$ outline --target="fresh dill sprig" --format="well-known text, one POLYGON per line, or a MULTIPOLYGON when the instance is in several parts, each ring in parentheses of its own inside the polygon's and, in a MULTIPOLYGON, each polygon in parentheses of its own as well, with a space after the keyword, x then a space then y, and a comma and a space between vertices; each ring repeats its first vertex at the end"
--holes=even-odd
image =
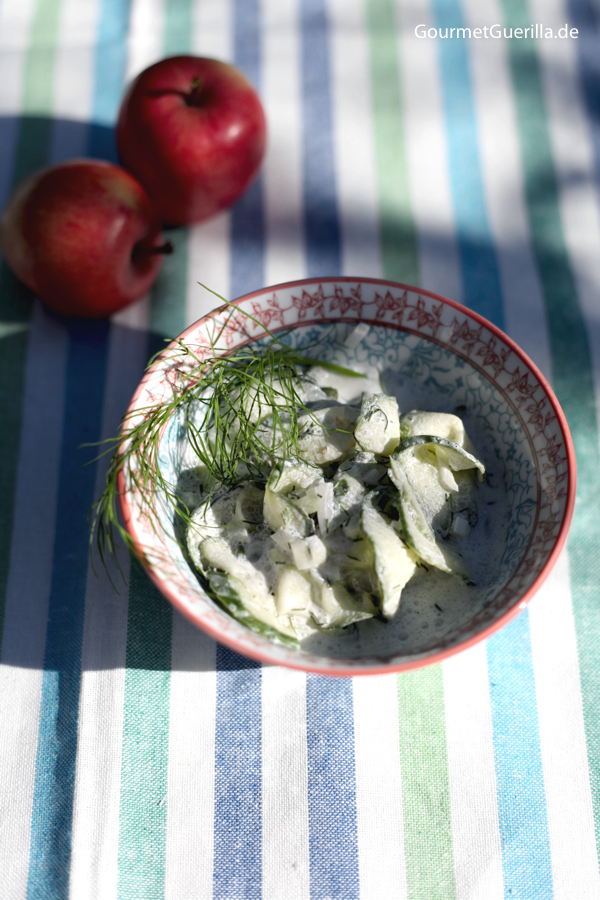
POLYGON ((109 557, 118 562, 119 537, 129 551, 136 551, 135 541, 119 520, 118 499, 123 492, 135 492, 141 512, 156 531, 156 504, 159 496, 185 524, 190 523, 191 511, 180 498, 174 485, 164 477, 159 462, 160 445, 165 429, 174 416, 183 417, 190 446, 195 453, 207 487, 218 483, 227 486, 246 480, 265 480, 265 465, 272 466, 275 460, 298 455, 299 415, 313 415, 302 400, 302 368, 315 364, 341 374, 357 377, 357 373, 331 363, 311 358, 293 349, 250 314, 220 297, 232 311, 205 346, 190 346, 181 340, 154 356, 147 365, 149 370, 159 356, 167 354, 170 378, 168 395, 154 405, 133 410, 124 416, 119 436, 104 442, 109 445, 104 454, 112 451, 104 490, 90 511, 91 545, 95 537, 100 560, 106 569, 109 557), (218 353, 216 345, 235 312, 242 314, 262 327, 267 346, 248 343, 227 354, 218 353), (272 423, 271 430, 263 426, 267 417, 272 423))

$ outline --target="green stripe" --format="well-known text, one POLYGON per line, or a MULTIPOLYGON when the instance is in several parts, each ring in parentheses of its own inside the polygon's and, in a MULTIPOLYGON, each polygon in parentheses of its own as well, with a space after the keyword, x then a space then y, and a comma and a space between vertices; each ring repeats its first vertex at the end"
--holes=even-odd
MULTIPOLYGON (((591 356, 586 328, 566 247, 559 203, 559 194, 535 42, 511 39, 508 44, 511 73, 514 87, 531 239, 545 301, 552 358, 554 388, 567 417, 575 446, 578 468, 578 484, 575 514, 568 543, 571 582, 579 655, 584 713, 597 841, 600 849, 600 730, 597 723, 600 704, 600 671, 598 665, 598 635, 600 631, 600 524, 597 513, 600 502, 600 453, 591 356)), ((507 27, 526 27, 532 20, 525 0, 502 0, 507 27)))
MULTIPOLYGON (((0 421, 2 425, 0 432, 0 643, 2 639, 14 511, 16 477, 22 420, 22 406, 28 337, 27 331, 32 305, 32 293, 20 283, 3 262, 0 266, 0 421)), ((24 62, 24 78, 21 105, 24 114, 20 120, 17 134, 12 181, 13 186, 35 169, 47 163, 51 144, 51 121, 55 53, 60 7, 60 0, 38 0, 32 19, 28 49, 24 62)))
POLYGON ((399 719, 407 886, 409 900, 453 900, 455 893, 452 834, 450 811, 449 784, 442 668, 440 664, 398 676, 399 719))
MULTIPOLYGON (((404 834, 408 896, 417 900, 453 900, 455 893, 442 669, 439 665, 398 676, 399 720, 404 820, 404 834)), ((410 196, 404 116, 400 88, 398 33, 392 0, 367 0, 374 132, 383 277, 415 284, 419 283, 419 268, 415 225, 410 196)))
MULTIPOLYGON (((11 543, 13 526, 16 473, 18 459, 22 404, 24 385, 24 373, 27 344, 27 332, 21 332, 0 339, 0 419, 2 423, 0 430, 0 495, 1 499, 0 512, 0 647, 2 641, 11 543)), ((2 297, 6 297, 3 284, 2 297)))
POLYGON ((164 896, 166 835, 167 791, 172 615, 172 608, 135 563, 131 572, 129 598, 121 784, 118 897, 122 900, 158 900, 164 896))
POLYGON ((23 85, 22 110, 24 114, 34 114, 51 115, 53 106, 54 70, 57 45, 58 41, 61 6, 60 0, 38 0, 32 20, 29 42, 29 48, 25 63, 23 85))
POLYGON ((180 334, 186 326, 187 266, 188 262, 188 231, 185 227, 165 231, 165 237, 172 242, 174 249, 173 254, 165 256, 160 273, 152 288, 150 308, 150 329, 156 336, 172 338, 180 334))
POLYGON ((400 90, 399 50, 393 0, 367 0, 366 8, 368 25, 372 94, 372 103, 379 215, 380 244, 384 277, 414 284, 419 283, 419 272, 415 226, 410 197, 405 130, 400 90))
MULTIPOLYGON (((168 767, 172 617, 171 607, 136 564, 132 568, 129 595, 128 631, 124 709, 124 723, 120 818, 118 900, 157 900, 164 897, 165 885, 168 767)), ((165 257, 159 276, 152 288, 150 298, 150 354, 162 347, 162 338, 178 336, 186 324, 188 229, 169 229, 165 235, 174 245, 174 254, 165 257)), ((190 52, 193 26, 190 0, 166 0, 163 48, 164 56, 190 52)))
POLYGON ((186 54, 190 54, 192 50, 193 29, 194 25, 191 0, 166 0, 164 11, 164 25, 163 56, 186 54))

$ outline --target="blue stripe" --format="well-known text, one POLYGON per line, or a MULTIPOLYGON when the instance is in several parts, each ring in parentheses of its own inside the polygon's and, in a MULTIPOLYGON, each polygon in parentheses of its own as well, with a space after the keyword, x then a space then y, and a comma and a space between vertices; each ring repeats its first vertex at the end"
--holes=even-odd
POLYGON ((53 119, 50 155, 50 159, 53 164, 77 157, 85 157, 89 151, 90 129, 90 124, 86 122, 80 122, 62 119, 53 119))
MULTIPOLYGON (((65 413, 56 518, 56 530, 40 710, 37 756, 32 815, 28 900, 62 900, 67 897, 71 847, 71 836, 86 582, 88 566, 88 540, 87 513, 95 497, 95 465, 83 466, 82 443, 99 441, 100 435, 109 330, 108 322, 64 319, 69 339, 65 397, 65 413)), ((88 156, 115 158, 113 124, 122 89, 125 60, 129 3, 124 0, 103 0, 96 48, 95 91, 92 106, 92 124, 87 135, 88 156)), ((79 153, 83 137, 79 129, 62 128, 58 123, 54 129, 52 153, 68 156, 69 134, 74 141, 75 153, 79 153)))
POLYGON ((12 177, 15 154, 18 141, 20 121, 19 117, 15 116, 2 116, 0 119, 0 208, 4 208, 14 186, 12 177))
MULTIPOLYGON (((467 53, 468 41, 460 39, 437 39, 439 55, 448 152, 449 173, 466 305, 503 328, 503 312, 501 290, 497 262, 492 243, 486 210, 475 113, 469 73, 467 53)), ((462 14, 458 0, 431 0, 437 26, 444 34, 446 28, 463 27, 462 14)))
MULTIPOLYGON (((260 665, 218 644, 216 661, 217 679, 215 754, 214 844, 213 900, 258 900, 262 895, 262 721, 260 665)), ((262 182, 260 178, 233 208, 231 215, 231 296, 236 297, 264 285, 265 233, 262 182)), ((259 12, 257 0, 234 0, 234 62, 260 91, 260 53, 259 12)))
MULTIPOLYGON (((234 298, 264 286, 265 231, 263 182, 260 176, 232 209, 231 220, 231 276, 230 287, 231 297, 234 298)), ((244 72, 259 92, 261 85, 261 66, 260 23, 258 0, 234 0, 234 64, 244 72)))
POLYGON ((87 512, 94 498, 95 466, 83 466, 81 443, 99 441, 107 350, 108 323, 65 319, 69 340, 63 436, 56 518, 56 538, 50 594, 39 723, 38 745, 32 815, 30 862, 27 900, 60 900, 67 897, 71 844, 71 835, 85 594, 88 563, 88 543, 87 512))
POLYGON ((505 894, 506 900, 535 896, 536 900, 551 900, 553 893, 551 857, 543 773, 528 612, 526 611, 489 640, 487 646, 497 788, 505 894))
POLYGON ((588 115, 587 123, 591 133, 598 187, 600 188, 600 14, 594 8, 590 0, 567 0, 567 7, 569 11, 569 26, 579 29, 579 35, 576 41, 581 84, 588 115))
POLYGON ((214 855, 213 885, 215 900, 259 900, 262 894, 262 747, 261 666, 221 645, 217 645, 216 665, 217 684, 215 744, 214 855))
POLYGON ((338 205, 337 201, 330 88, 330 71, 327 18, 324 0, 301 0, 301 46, 302 68, 304 218, 308 277, 341 274, 341 247, 338 205))
POLYGON ((88 156, 117 162, 118 158, 113 127, 116 121, 123 88, 127 57, 127 41, 130 12, 130 0, 102 0, 98 27, 94 77, 96 86, 92 106, 88 156))
MULTIPOLYGON (((307 730, 310 873, 312 900, 351 900, 359 897, 359 888, 352 690, 352 681, 307 675, 307 730)), ((308 276, 335 275, 341 273, 341 244, 336 185, 330 88, 330 71, 327 18, 324 0, 301 0, 301 49, 302 69, 304 218, 308 276)))
POLYGON ((330 678, 308 674, 307 682, 308 806, 311 900, 358 900, 360 891, 359 886, 357 820, 354 747, 354 729, 352 679, 330 678))
POLYGON ((260 289, 264 286, 265 231, 264 225, 263 188, 262 178, 259 178, 233 207, 231 218, 231 267, 230 290, 232 299, 252 291, 260 289))

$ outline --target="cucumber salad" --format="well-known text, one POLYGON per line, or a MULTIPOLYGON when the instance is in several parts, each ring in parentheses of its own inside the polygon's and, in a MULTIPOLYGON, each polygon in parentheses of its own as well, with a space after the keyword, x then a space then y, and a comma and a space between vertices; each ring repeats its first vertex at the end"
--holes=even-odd
POLYGON ((255 394, 234 399, 250 415, 262 449, 253 467, 239 466, 237 483, 225 485, 196 467, 197 490, 181 491, 191 513, 186 536, 188 557, 210 595, 238 621, 272 639, 292 646, 312 646, 319 637, 356 634, 366 627, 386 628, 399 619, 403 596, 413 584, 433 579, 438 593, 446 578, 450 597, 453 583, 467 591, 478 580, 462 551, 478 528, 478 497, 486 479, 485 466, 467 434, 462 419, 455 414, 416 410, 400 411, 396 397, 377 391, 344 403, 318 366, 304 369, 295 388, 303 403, 294 420, 278 414, 255 394), (292 429, 295 435, 293 455, 281 452, 292 429))

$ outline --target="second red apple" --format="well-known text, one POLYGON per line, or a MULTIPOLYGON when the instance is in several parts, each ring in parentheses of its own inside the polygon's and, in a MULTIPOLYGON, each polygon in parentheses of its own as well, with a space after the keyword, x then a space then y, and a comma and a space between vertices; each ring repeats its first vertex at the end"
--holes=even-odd
POLYGON ((50 307, 63 314, 95 318, 108 316, 143 296, 157 277, 164 252, 170 252, 169 245, 162 242, 160 227, 147 194, 136 180, 122 168, 103 161, 83 159, 68 161, 36 171, 17 185, 0 219, 0 242, 6 260, 17 276, 50 307))
POLYGON ((266 125, 262 106, 254 89, 241 72, 227 64, 211 59, 188 56, 180 56, 163 60, 142 72, 131 84, 122 102, 117 125, 117 144, 123 165, 137 177, 149 194, 162 221, 170 225, 188 224, 206 219, 235 202, 250 185, 258 173, 265 149, 266 125))

